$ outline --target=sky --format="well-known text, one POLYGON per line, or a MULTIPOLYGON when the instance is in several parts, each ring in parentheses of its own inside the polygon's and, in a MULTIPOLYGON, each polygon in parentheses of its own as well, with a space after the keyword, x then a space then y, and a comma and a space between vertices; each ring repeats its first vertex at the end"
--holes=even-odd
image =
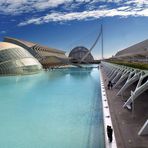
MULTIPOLYGON (((83 46, 90 49, 100 32, 102 23, 103 27, 104 54, 104 59, 116 54, 118 51, 128 47, 144 40, 148 39, 148 0, 0 0, 0 42, 6 36, 12 37, 29 41, 34 42, 50 47, 66 51, 67 55, 74 47, 79 46, 83 46)), ((97 59, 101 59, 101 38, 92 51, 93 56, 97 59)))

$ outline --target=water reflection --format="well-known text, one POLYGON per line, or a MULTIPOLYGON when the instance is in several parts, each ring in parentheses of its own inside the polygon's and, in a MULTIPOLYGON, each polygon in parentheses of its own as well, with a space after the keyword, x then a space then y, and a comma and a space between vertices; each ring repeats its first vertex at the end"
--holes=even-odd
POLYGON ((64 77, 67 73, 67 69, 53 69, 48 71, 47 70, 48 78, 49 80, 53 80, 58 79, 64 77))
POLYGON ((50 80, 58 79, 66 76, 69 75, 74 78, 78 79, 82 79, 86 77, 90 76, 92 69, 93 68, 68 68, 66 69, 52 69, 48 71, 49 79, 50 80))
POLYGON ((0 77, 0 88, 2 89, 0 89, 1 91, 4 87, 4 89, 8 87, 9 88, 14 89, 18 88, 19 89, 30 89, 34 87, 39 85, 43 80, 44 79, 43 75, 46 73, 42 72, 37 74, 32 75, 28 75, 12 76, 0 77))
POLYGON ((0 143, 1 147, 5 147, 9 148, 13 147, 18 148, 28 148, 29 145, 32 148, 100 148, 104 148, 102 117, 101 105, 100 100, 100 86, 98 85, 99 81, 98 72, 97 70, 63 69, 55 69, 55 70, 44 72, 37 75, 28 76, 12 77, 0 78, 0 124, 1 122, 0 131, 0 143))
POLYGON ((101 126, 97 126, 100 125, 103 123, 102 110, 102 106, 100 106, 100 99, 99 101, 100 94, 101 92, 97 90, 99 90, 98 83, 95 83, 94 96, 92 97, 92 101, 90 113, 89 127, 88 140, 86 146, 86 148, 102 148, 104 147, 104 143, 100 142, 103 141, 103 137, 104 133, 103 132, 103 127, 101 126))
POLYGON ((70 76, 74 79, 83 79, 83 80, 88 78, 86 77, 90 77, 91 71, 93 69, 82 69, 78 70, 77 68, 77 70, 73 69, 69 71, 70 76))

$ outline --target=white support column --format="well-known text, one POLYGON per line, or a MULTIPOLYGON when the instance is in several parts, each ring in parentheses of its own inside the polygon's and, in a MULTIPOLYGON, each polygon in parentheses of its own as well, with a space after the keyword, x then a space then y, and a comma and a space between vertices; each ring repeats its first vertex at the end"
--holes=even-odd
POLYGON ((148 89, 148 79, 144 84, 139 87, 134 91, 132 96, 127 100, 123 106, 123 107, 127 107, 128 108, 131 104, 133 101, 134 100, 141 94, 148 89))
POLYGON ((127 70, 120 78, 117 82, 114 87, 115 88, 121 84, 128 76, 130 72, 130 71, 127 70))
POLYGON ((138 135, 141 135, 139 136, 144 135, 148 135, 148 118, 138 133, 138 135))
POLYGON ((135 82, 138 81, 139 77, 140 79, 140 73, 135 74, 133 77, 132 77, 128 79, 121 89, 119 91, 117 95, 117 96, 122 94, 127 88, 135 82))

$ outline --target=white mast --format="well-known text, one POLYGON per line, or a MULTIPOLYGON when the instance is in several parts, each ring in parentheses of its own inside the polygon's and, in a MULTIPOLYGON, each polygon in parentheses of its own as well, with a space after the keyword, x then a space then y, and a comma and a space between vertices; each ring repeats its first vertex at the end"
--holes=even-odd
POLYGON ((102 59, 104 59, 104 47, 103 34, 103 24, 101 24, 101 35, 102 33, 101 42, 102 42, 101 47, 102 55, 102 59))

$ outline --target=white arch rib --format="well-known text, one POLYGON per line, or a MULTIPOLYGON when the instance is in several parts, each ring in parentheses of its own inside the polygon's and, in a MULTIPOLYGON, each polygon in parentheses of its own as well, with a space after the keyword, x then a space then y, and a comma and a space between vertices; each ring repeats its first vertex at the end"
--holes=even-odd
POLYGON ((122 75, 122 73, 125 71, 122 69, 120 69, 116 76, 113 78, 112 83, 116 83, 122 75))
POLYGON ((125 103, 123 106, 123 107, 127 107, 127 108, 131 109, 131 103, 136 99, 137 99, 138 96, 148 89, 148 80, 143 84, 141 85, 143 79, 148 76, 148 74, 143 75, 145 76, 141 76, 141 77, 134 92, 132 93, 130 97, 125 103))
POLYGON ((126 82, 123 86, 119 91, 117 94, 117 96, 122 94, 127 88, 135 82, 139 80, 141 73, 142 72, 138 72, 137 74, 136 72, 132 78, 130 74, 130 76, 126 82))
POLYGON ((116 70, 114 67, 108 75, 108 78, 112 76, 112 75, 116 70))
POLYGON ((112 80, 117 74, 119 70, 120 69, 116 69, 109 79, 110 79, 111 82, 112 80))
POLYGON ((119 86, 122 82, 128 78, 130 71, 129 70, 125 70, 127 71, 123 72, 123 74, 117 82, 114 87, 115 88, 119 86))

